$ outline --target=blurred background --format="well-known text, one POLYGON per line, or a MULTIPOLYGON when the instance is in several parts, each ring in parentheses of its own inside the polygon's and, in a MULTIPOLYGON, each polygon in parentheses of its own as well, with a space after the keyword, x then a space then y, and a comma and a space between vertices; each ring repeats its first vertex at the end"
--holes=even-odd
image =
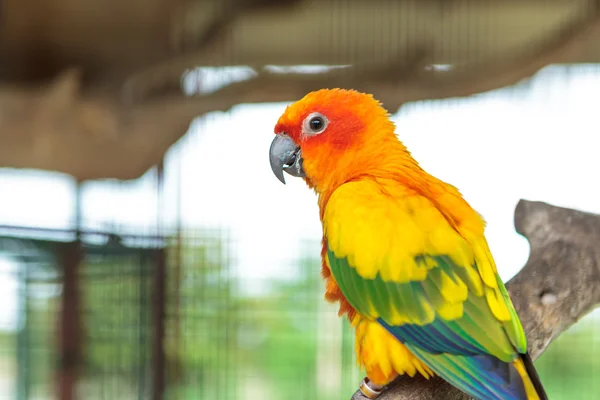
MULTIPOLYGON (((321 234, 315 195, 299 180, 288 179, 284 187, 271 173, 267 155, 275 123, 287 104, 320 87, 342 86, 371 92, 390 110, 400 138, 427 171, 456 186, 488 222, 487 237, 505 282, 522 268, 529 254, 528 242, 514 231, 513 212, 519 198, 541 201, 600 214, 598 112, 600 97, 600 8, 597 1, 391 1, 125 1, 2 2, 0 50, 0 236, 0 399, 341 399, 350 398, 364 374, 356 367, 351 329, 324 300, 319 258, 321 234)), ((557 339, 536 363, 551 399, 600 399, 600 313, 592 312, 557 339)))

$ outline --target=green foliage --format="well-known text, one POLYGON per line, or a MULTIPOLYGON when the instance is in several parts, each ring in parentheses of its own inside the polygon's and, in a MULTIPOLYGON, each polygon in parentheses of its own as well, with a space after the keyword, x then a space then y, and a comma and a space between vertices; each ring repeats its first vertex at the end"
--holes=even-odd
POLYGON ((229 256, 220 237, 197 233, 184 239, 180 247, 176 242, 171 246, 168 253, 169 277, 167 288, 167 341, 166 346, 168 366, 168 386, 167 398, 182 399, 235 398, 236 387, 229 382, 235 382, 239 366, 243 364, 244 355, 236 342, 236 333, 243 299, 234 294, 235 281, 232 277, 229 256))
POLYGON ((300 264, 300 279, 290 282, 275 282, 273 295, 253 300, 255 314, 259 314, 259 319, 254 321, 253 332, 249 331, 241 332, 242 335, 254 335, 256 344, 252 349, 250 357, 255 365, 260 368, 272 391, 283 397, 294 396, 298 398, 307 398, 318 399, 314 376, 316 365, 318 328, 316 319, 318 295, 318 283, 314 277, 318 277, 318 267, 308 260, 303 260, 300 264))
POLYGON ((600 314, 596 313, 595 315, 589 315, 560 336, 540 357, 535 363, 537 369, 551 399, 555 400, 588 399, 597 399, 600 393, 600 352, 600 314))

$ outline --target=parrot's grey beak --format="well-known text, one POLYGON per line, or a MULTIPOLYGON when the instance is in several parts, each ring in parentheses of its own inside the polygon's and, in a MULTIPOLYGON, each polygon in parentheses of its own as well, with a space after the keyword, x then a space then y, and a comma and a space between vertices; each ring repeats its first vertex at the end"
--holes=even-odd
POLYGON ((278 134, 272 142, 269 155, 270 164, 273 172, 280 181, 285 184, 285 181, 283 173, 284 171, 289 174, 296 177, 305 177, 305 173, 302 166, 302 161, 301 150, 289 136, 278 134))

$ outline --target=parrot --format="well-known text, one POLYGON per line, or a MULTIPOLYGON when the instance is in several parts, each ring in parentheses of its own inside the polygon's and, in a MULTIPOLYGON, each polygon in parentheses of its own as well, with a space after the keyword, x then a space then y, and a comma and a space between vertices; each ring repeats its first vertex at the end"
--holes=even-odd
POLYGON ((486 224, 482 216, 469 205, 457 188, 427 173, 413 157, 397 134, 389 113, 372 95, 349 89, 333 88, 313 91, 288 106, 276 122, 269 152, 270 167, 275 176, 285 185, 284 173, 302 179, 316 194, 322 228, 321 274, 324 280, 326 301, 339 304, 339 317, 347 317, 354 332, 354 347, 358 364, 367 374, 358 387, 365 398, 377 398, 397 376, 419 374, 428 379, 436 375, 474 399, 509 400, 544 400, 548 398, 528 352, 524 330, 497 268, 484 234, 486 224))

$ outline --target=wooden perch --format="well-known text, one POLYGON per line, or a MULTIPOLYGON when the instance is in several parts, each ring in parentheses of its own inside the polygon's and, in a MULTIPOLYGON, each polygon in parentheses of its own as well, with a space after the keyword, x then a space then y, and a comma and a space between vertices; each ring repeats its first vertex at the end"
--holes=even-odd
MULTIPOLYGON (((528 339, 528 348, 534 360, 539 357, 551 342, 572 325, 600 304, 600 254, 598 250, 600 242, 600 215, 591 214, 569 209, 552 206, 545 203, 520 200, 515 211, 515 225, 517 232, 529 240, 531 251, 530 256, 524 268, 506 284, 528 339)), ((421 377, 412 378, 403 375, 395 381, 377 400, 426 400, 433 399, 456 400, 465 400, 470 398, 438 377, 428 380, 421 377)), ((351 398, 355 400, 366 399, 358 392, 351 398)))
POLYGON ((166 102, 149 101, 133 104, 123 104, 105 96, 87 96, 82 92, 79 71, 71 70, 64 73, 48 86, 27 89, 6 85, 0 88, 0 167, 48 169, 69 174, 79 180, 111 178, 126 179, 137 178, 162 159, 166 150, 188 130, 189 123, 197 114, 197 107, 183 100, 166 102), (10 136, 2 137, 3 132, 10 136))
POLYGON ((597 43, 600 36, 600 0, 482 2, 477 0, 435 1, 387 1, 357 0, 349 2, 294 0, 155 0, 152 6, 141 0, 87 2, 85 7, 75 7, 68 0, 23 2, 7 0, 0 26, 0 142, 0 167, 35 168, 67 173, 79 180, 136 178, 161 161, 169 147, 183 135, 194 118, 215 111, 226 111, 241 103, 294 102, 308 92, 325 87, 345 87, 371 93, 392 113, 407 102, 468 96, 515 84, 550 64, 600 61, 597 43), (234 83, 213 92, 186 96, 181 91, 181 75, 198 67, 221 67, 226 66, 252 66, 257 74, 250 80, 234 83), (314 74, 272 72, 267 66, 311 65, 352 65, 314 74))
MULTIPOLYGON (((332 70, 328 72, 311 74, 301 73, 271 73, 262 69, 253 79, 228 86, 219 91, 197 97, 203 105, 216 104, 214 111, 227 110, 235 104, 290 101, 303 97, 307 92, 323 88, 343 87, 371 93, 384 104, 390 112, 394 112, 404 103, 433 99, 443 99, 469 96, 512 85, 532 76, 547 65, 571 62, 587 52, 592 43, 596 43, 600 35, 600 0, 592 0, 585 15, 546 35, 534 51, 526 47, 511 53, 485 57, 477 62, 457 63, 450 70, 431 68, 435 61, 435 45, 428 42, 416 44, 409 50, 390 58, 390 62, 383 65, 370 66, 356 62, 353 68, 332 70), (228 107, 221 106, 225 99, 234 104, 228 107)), ((180 93, 180 72, 194 67, 194 57, 187 56, 154 66, 138 73, 126 82, 127 94, 133 98, 145 98, 157 94, 164 95, 170 84, 171 93, 180 93)), ((196 59, 210 57, 211 49, 200 55, 196 55, 196 59)), ((205 111, 207 107, 200 107, 205 111)))

